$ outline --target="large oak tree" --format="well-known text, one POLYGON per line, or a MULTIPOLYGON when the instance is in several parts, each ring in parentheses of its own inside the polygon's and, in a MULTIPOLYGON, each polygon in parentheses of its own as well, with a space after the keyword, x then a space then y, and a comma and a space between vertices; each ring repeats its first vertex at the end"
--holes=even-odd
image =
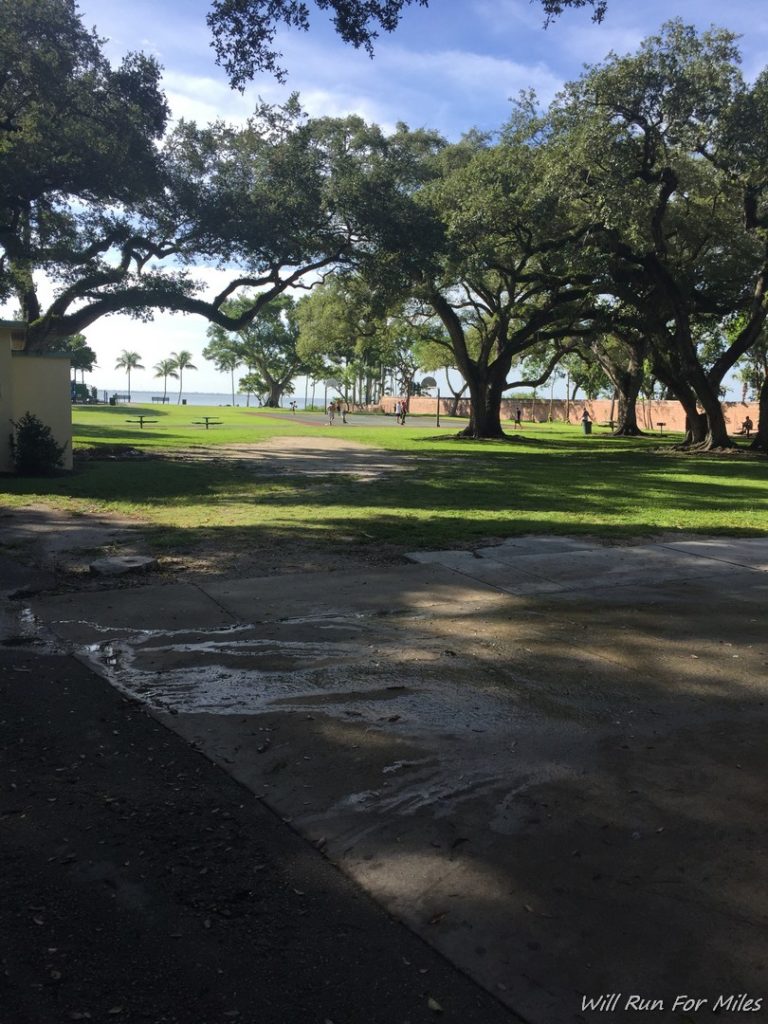
POLYGON ((567 88, 554 107, 551 119, 549 187, 568 199, 576 225, 591 224, 587 249, 594 258, 596 280, 621 311, 632 309, 641 332, 652 346, 655 375, 674 391, 688 413, 690 444, 704 448, 726 446, 729 442, 720 401, 722 379, 758 338, 768 311, 765 288, 768 283, 768 168, 765 129, 768 124, 768 93, 763 75, 752 88, 743 83, 733 35, 720 29, 700 34, 676 20, 642 44, 637 53, 624 57, 611 56, 567 88), (708 362, 700 340, 728 315, 742 314, 742 330, 708 362))
POLYGON ((358 118, 308 120, 293 100, 281 109, 262 107, 244 127, 236 129, 221 123, 203 127, 183 122, 167 133, 167 110, 154 61, 131 54, 114 70, 102 55, 98 38, 83 28, 72 0, 0 0, 0 65, 7 71, 0 79, 0 298, 15 300, 27 328, 29 351, 52 349, 103 316, 123 311, 147 319, 156 308, 198 314, 226 329, 240 330, 278 295, 326 268, 351 264, 386 233, 401 189, 414 173, 397 132, 391 138, 358 118), (230 276, 216 295, 207 294, 194 276, 195 266, 218 267, 230 276), (250 289, 253 302, 232 318, 224 306, 241 289, 250 289))

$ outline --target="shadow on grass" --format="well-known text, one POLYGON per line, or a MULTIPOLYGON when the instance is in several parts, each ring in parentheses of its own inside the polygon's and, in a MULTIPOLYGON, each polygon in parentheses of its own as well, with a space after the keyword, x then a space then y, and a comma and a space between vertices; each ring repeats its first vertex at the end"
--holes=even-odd
MULTIPOLYGON (((669 459, 647 448, 627 447, 595 450, 548 443, 524 452, 520 444, 495 446, 449 456, 363 450, 344 453, 296 448, 295 457, 276 461, 177 460, 164 454, 146 461, 89 461, 70 476, 8 481, 10 494, 63 497, 128 506, 132 514, 144 508, 152 518, 166 509, 179 509, 179 523, 163 528, 189 539, 198 524, 214 519, 219 529, 252 530, 254 541, 284 531, 328 536, 356 530, 372 540, 430 549, 471 543, 481 539, 533 533, 590 534, 613 540, 652 534, 662 529, 751 536, 768 530, 764 461, 694 457, 669 459)), ((140 431, 119 432, 134 444, 143 439, 140 431)))
POLYGON ((77 437, 91 440, 96 444, 112 444, 118 442, 139 442, 150 443, 154 441, 168 444, 182 440, 178 433, 166 432, 150 423, 144 428, 130 426, 130 417, 125 419, 126 426, 118 427, 110 426, 108 432, 105 431, 103 424, 90 426, 78 424, 76 431, 77 437))
MULTIPOLYGON (((155 405, 138 404, 107 406, 102 405, 94 406, 77 406, 78 420, 84 415, 92 414, 101 416, 105 415, 113 419, 128 418, 138 415, 151 415, 155 417, 167 417, 171 415, 168 409, 159 404, 155 405)), ((105 427, 102 423, 101 428, 111 430, 111 426, 105 427)))

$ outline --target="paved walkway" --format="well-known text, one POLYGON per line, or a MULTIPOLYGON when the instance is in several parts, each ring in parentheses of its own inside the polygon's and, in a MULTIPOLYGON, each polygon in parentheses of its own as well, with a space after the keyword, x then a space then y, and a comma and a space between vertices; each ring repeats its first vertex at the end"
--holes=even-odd
POLYGON ((37 624, 241 781, 377 899, 526 1020, 549 1024, 607 1018, 584 1001, 622 992, 622 1004, 610 1020, 638 1019, 623 1003, 632 995, 665 1001, 656 1019, 683 1020, 671 1004, 683 992, 709 1000, 692 1020, 708 1021, 719 995, 768 996, 764 822, 768 811, 766 779, 768 539, 717 539, 609 548, 570 540, 525 538, 474 552, 414 553, 414 564, 391 570, 159 585, 32 599, 28 607, 37 624))

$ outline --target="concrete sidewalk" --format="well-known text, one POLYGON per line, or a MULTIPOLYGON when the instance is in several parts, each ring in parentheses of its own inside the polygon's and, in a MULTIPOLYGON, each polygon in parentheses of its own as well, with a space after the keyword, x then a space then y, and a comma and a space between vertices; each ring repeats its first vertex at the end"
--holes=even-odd
POLYGON ((629 996, 664 1002, 655 1019, 682 1020, 671 1004, 683 992, 708 1000, 690 1020, 709 1021, 718 996, 768 997, 765 857, 768 541, 724 539, 611 548, 564 540, 527 538, 482 551, 414 554, 419 563, 390 570, 162 585, 34 599, 28 604, 37 621, 124 692, 145 702, 158 718, 243 782, 389 909, 526 1019, 546 1024, 606 1018, 596 1001, 604 994, 622 993, 610 1020, 637 1019, 629 996))

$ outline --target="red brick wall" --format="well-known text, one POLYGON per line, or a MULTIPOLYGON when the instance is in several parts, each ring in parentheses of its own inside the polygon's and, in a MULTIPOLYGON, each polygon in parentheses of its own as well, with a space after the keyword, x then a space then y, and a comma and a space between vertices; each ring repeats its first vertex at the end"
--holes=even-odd
MULTIPOLYGON (((502 419, 512 419, 516 408, 521 408, 523 422, 546 422, 551 414, 553 421, 568 421, 574 424, 579 424, 585 406, 594 422, 599 424, 606 423, 617 415, 617 406, 609 399, 585 400, 579 399, 568 403, 563 399, 556 399, 552 403, 547 399, 537 399, 535 403, 525 400, 503 399, 502 404, 502 419)), ((664 431, 683 431, 685 427, 685 412, 677 401, 654 401, 637 403, 638 423, 643 430, 659 430, 658 423, 664 423, 664 431)), ((759 416, 757 403, 725 402, 723 406, 729 431, 734 432, 739 430, 745 418, 749 416, 756 428, 759 416)), ((436 397, 411 397, 408 401, 409 412, 414 415, 435 414, 437 404, 436 397)), ((379 408, 389 414, 394 414, 395 402, 403 400, 395 396, 387 396, 380 401, 379 408)), ((463 399, 459 401, 458 416, 469 416, 469 399, 463 399)), ((441 415, 447 415, 453 401, 440 396, 441 415)))

